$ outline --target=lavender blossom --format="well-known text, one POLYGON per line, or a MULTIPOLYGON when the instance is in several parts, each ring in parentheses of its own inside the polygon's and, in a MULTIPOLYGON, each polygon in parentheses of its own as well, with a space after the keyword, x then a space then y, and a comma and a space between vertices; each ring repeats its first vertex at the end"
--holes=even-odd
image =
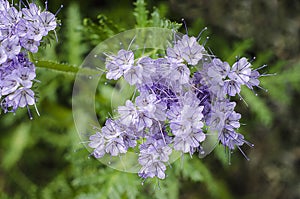
POLYGON ((131 85, 141 84, 142 82, 142 73, 143 68, 141 66, 137 65, 138 66, 133 66, 129 68, 129 69, 124 72, 124 79, 131 85))
POLYGON ((234 63, 229 74, 228 73, 228 77, 232 80, 236 81, 238 84, 242 85, 246 84, 249 80, 249 77, 251 73, 251 65, 247 60, 247 59, 243 57, 244 58, 239 59, 238 61, 234 63))
POLYGON ((36 53, 40 44, 43 40, 44 37, 48 35, 49 31, 54 31, 57 26, 56 17, 55 15, 46 10, 43 11, 42 9, 32 2, 23 8, 19 7, 17 8, 5 0, 1 0, 0 3, 0 74, 1 79, 0 86, 1 107, 4 112, 15 112, 19 106, 20 108, 27 107, 31 119, 32 117, 28 107, 32 105, 36 106, 36 98, 32 87, 36 76, 34 64, 30 62, 26 56, 26 52, 36 53))
POLYGON ((167 163, 172 152, 172 149, 165 142, 166 138, 163 139, 162 136, 152 136, 148 137, 147 136, 147 140, 144 144, 140 145, 140 153, 138 161, 142 166, 139 172, 139 176, 143 178, 148 178, 148 177, 152 178, 156 176, 161 179, 165 179, 165 173, 166 167, 165 163, 167 163))
POLYGON ((122 50, 119 51, 117 55, 107 55, 106 63, 106 67, 108 71, 106 75, 107 79, 112 79, 116 80, 120 78, 120 77, 124 75, 124 73, 132 67, 134 63, 134 55, 132 51, 126 51, 122 49, 122 50))
MULTIPOLYGON (((31 105, 35 105, 35 101, 36 103, 34 92, 31 90, 35 76, 36 76, 35 72, 35 68, 33 64, 27 58, 24 53, 19 53, 15 59, 3 63, 0 68, 1 77, 2 76, 0 84, 0 93, 3 98, 1 102, 1 106, 4 112, 15 112, 19 106, 21 108, 27 107, 31 105)), ((31 119, 31 113, 30 116, 31 119)))
POLYGON ((137 143, 133 140, 136 138, 127 136, 126 132, 118 122, 110 119, 108 119, 105 124, 105 126, 101 129, 101 133, 99 132, 98 132, 90 137, 91 142, 89 144, 90 147, 95 149, 93 153, 93 155, 97 158, 104 156, 106 152, 112 156, 118 156, 119 154, 126 153, 128 148, 130 147, 134 147, 137 143))
POLYGON ((189 37, 188 35, 184 35, 181 40, 176 41, 176 42, 173 48, 168 48, 167 51, 167 56, 173 58, 180 60, 185 60, 188 64, 193 65, 197 65, 198 63, 202 58, 205 51, 204 47, 200 45, 195 37, 189 37))
MULTIPOLYGON (((107 119, 105 126, 90 137, 90 146, 93 150, 92 155, 97 158, 101 158, 106 154, 113 156, 120 156, 131 148, 139 152, 138 162, 141 166, 138 175, 143 179, 156 177, 163 180, 166 176, 165 171, 169 164, 169 158, 173 150, 192 155, 196 152, 205 153, 203 145, 211 132, 218 134, 218 142, 231 151, 237 148, 246 156, 240 148, 244 143, 251 146, 238 131, 240 124, 241 114, 234 111, 236 104, 231 98, 235 95, 239 95, 243 85, 251 89, 259 86, 259 71, 251 69, 251 64, 244 58, 238 59, 232 66, 218 58, 214 56, 207 55, 204 46, 200 45, 195 37, 184 36, 173 43, 175 44, 167 48, 165 56, 155 59, 145 56, 135 59, 135 54, 131 51, 122 49, 116 54, 106 54, 106 78, 117 80, 122 77, 131 85, 135 86, 137 95, 134 99, 126 101, 125 105, 118 107, 116 119, 107 119)), ((23 84, 19 82, 11 82, 10 90, 16 89, 14 83, 23 84)))

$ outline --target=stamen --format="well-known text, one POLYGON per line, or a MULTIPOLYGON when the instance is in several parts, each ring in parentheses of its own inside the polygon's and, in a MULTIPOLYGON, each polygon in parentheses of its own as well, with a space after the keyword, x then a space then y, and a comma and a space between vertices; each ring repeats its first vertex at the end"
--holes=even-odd
POLYGON ((265 64, 263 65, 258 68, 254 69, 256 71, 266 67, 268 66, 265 64))
POLYGON ((188 31, 186 22, 184 18, 182 18, 182 21, 184 25, 186 31, 186 35, 188 35, 188 31))
POLYGON ((268 92, 268 90, 258 85, 255 87, 257 87, 265 91, 266 92, 268 92))
POLYGON ((58 9, 54 15, 56 18, 57 15, 61 10, 64 6, 62 4, 59 9, 58 9))
POLYGON ((205 46, 209 39, 209 37, 206 37, 206 39, 202 45, 205 46))
POLYGON ((252 62, 254 62, 256 58, 255 56, 249 61, 252 65, 252 62))
POLYGON ((58 37, 56 31, 54 29, 54 33, 57 44, 58 42, 58 37))
POLYGON ((130 48, 134 41, 136 37, 136 34, 131 41, 128 47, 127 51, 129 51, 130 48))
POLYGON ((225 147, 225 154, 229 155, 228 156, 228 165, 231 165, 231 149, 230 149, 227 147, 225 147))
POLYGON ((45 10, 48 10, 48 1, 45 1, 45 10))
POLYGON ((248 104, 247 103, 241 95, 239 92, 238 94, 240 98, 240 100, 242 100, 245 104, 248 108, 248 104))
POLYGON ((35 103, 34 104, 34 105, 37 115, 40 116, 40 114, 37 107, 35 103))
POLYGON ((207 27, 206 27, 202 29, 196 38, 197 41, 199 41, 203 32, 207 30, 207 27))
MULTIPOLYGON (((30 110, 28 105, 26 105, 28 113, 30 120, 34 119, 33 118, 30 110)), ((27 104, 27 99, 26 102, 27 104)))
POLYGON ((240 146, 237 145, 237 147, 239 150, 243 155, 248 162, 250 159, 249 157, 248 159, 248 157, 240 147, 240 146))
POLYGON ((276 76, 277 74, 278 73, 275 73, 271 74, 263 74, 259 75, 262 77, 269 76, 276 76))

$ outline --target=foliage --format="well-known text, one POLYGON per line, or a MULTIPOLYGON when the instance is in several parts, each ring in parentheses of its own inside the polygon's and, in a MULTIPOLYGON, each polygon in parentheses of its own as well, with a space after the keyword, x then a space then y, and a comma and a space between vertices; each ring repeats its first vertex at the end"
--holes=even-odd
POLYGON ((133 14, 135 16, 136 22, 136 26, 137 28, 148 27, 154 27, 167 28, 175 30, 178 30, 181 26, 181 24, 174 22, 169 21, 171 20, 166 19, 162 19, 162 17, 161 17, 158 9, 156 7, 150 15, 151 17, 149 18, 149 12, 146 8, 146 2, 143 0, 138 0, 134 3, 135 7, 133 14))
POLYGON ((90 41, 92 45, 96 45, 100 42, 116 34, 122 30, 121 28, 120 28, 114 23, 105 16, 101 14, 100 13, 97 17, 97 21, 93 21, 93 20, 89 18, 85 18, 83 21, 83 27, 82 25, 81 30, 86 38, 85 41, 90 41))

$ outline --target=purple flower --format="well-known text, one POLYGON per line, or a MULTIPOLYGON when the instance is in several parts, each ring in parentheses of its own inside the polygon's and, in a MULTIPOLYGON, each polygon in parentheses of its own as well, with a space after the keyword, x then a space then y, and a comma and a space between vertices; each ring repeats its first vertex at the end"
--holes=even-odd
POLYGON ((184 64, 181 63, 174 59, 169 59, 168 58, 170 67, 169 72, 170 70, 169 78, 175 81, 178 81, 180 85, 181 84, 187 84, 189 82, 190 78, 190 71, 188 67, 184 64))
POLYGON ((30 3, 27 8, 22 8, 19 10, 13 6, 11 7, 8 1, 2 1, 0 11, 0 27, 1 25, 0 34, 0 39, 1 45, 5 51, 9 59, 11 59, 20 52, 21 46, 30 51, 34 53, 36 52, 41 40, 47 35, 49 31, 55 30, 57 26, 56 17, 55 15, 48 11, 42 11, 40 7, 33 3, 30 3), (27 44, 31 43, 32 45, 27 44))
POLYGON ((40 42, 38 41, 36 41, 32 39, 24 38, 20 38, 20 43, 23 48, 33 53, 34 53, 38 52, 38 48, 40 44, 40 42))
POLYGON ((128 126, 133 125, 131 124, 136 124, 138 121, 138 113, 135 105, 129 100, 127 100, 125 106, 119 106, 118 108, 118 112, 120 115, 120 122, 125 125, 128 126))
POLYGON ((8 1, 6 0, 0 0, 0 11, 5 11, 9 9, 10 5, 8 1))
POLYGON ((106 75, 107 79, 112 79, 116 80, 120 78, 123 74, 124 76, 124 72, 128 70, 133 66, 134 62, 134 55, 132 51, 126 51, 122 49, 122 50, 119 51, 117 55, 107 55, 106 63, 107 73, 106 75))
POLYGON ((35 102, 34 93, 31 89, 23 87, 22 87, 18 89, 17 90, 6 97, 4 99, 2 102, 2 107, 4 110, 4 112, 9 112, 8 110, 12 107, 11 112, 15 112, 15 111, 18 107, 25 108, 23 107, 27 107, 30 105, 35 105, 35 102))
POLYGON ((6 112, 15 112, 18 107, 22 108, 26 106, 27 108, 31 105, 35 105, 35 100, 34 93, 31 89, 34 79, 36 75, 35 72, 35 68, 33 64, 29 61, 23 53, 20 53, 13 59, 1 64, 0 67, 0 75, 1 79, 0 84, 0 96, 3 97, 1 104, 2 109, 6 112))
POLYGON ((7 55, 7 58, 12 59, 18 55, 20 53, 21 47, 19 44, 19 38, 16 36, 12 36, 12 37, 5 39, 1 42, 2 49, 4 50, 6 55, 7 55))
POLYGON ((16 25, 16 32, 19 37, 25 37, 30 34, 30 28, 31 22, 28 21, 24 19, 20 19, 20 20, 16 25))
POLYGON ((18 80, 17 79, 15 75, 8 75, 8 77, 7 75, 3 81, 2 79, 1 86, 1 95, 7 95, 12 93, 17 90, 20 85, 18 80))
POLYGON ((29 61, 25 54, 28 51, 34 53, 36 53, 41 42, 48 32, 55 29, 57 25, 56 20, 56 16, 48 11, 42 11, 40 7, 33 3, 31 3, 25 8, 21 8, 22 4, 17 8, 5 0, 0 0, 0 76, 1 80, 0 85, 1 106, 4 112, 15 112, 18 107, 22 108, 27 107, 31 118, 31 115, 28 106, 33 105, 35 106, 35 98, 34 91, 31 89, 36 75, 35 72, 35 65, 29 61))
POLYGON ((224 87, 224 88, 226 92, 229 96, 235 96, 235 95, 240 93, 241 89, 241 83, 240 85, 237 81, 231 80, 229 80, 225 82, 224 87))
POLYGON ((101 132, 96 132, 96 134, 95 134, 91 136, 90 135, 89 141, 90 139, 89 147, 94 148, 94 149, 93 153, 92 153, 95 158, 100 158, 104 156, 106 152, 105 151, 105 141, 104 137, 101 132))
POLYGON ((111 139, 106 143, 106 147, 105 149, 106 153, 108 153, 112 156, 116 156, 122 153, 126 153, 127 151, 125 144, 122 138, 123 137, 117 137, 112 139, 111 139))
POLYGON ((122 133, 122 130, 121 129, 114 120, 110 119, 107 119, 105 125, 101 130, 102 133, 106 139, 110 139, 119 137, 122 133))
POLYGON ((256 70, 252 70, 250 76, 249 75, 249 80, 246 84, 246 85, 249 89, 253 90, 254 85, 255 86, 258 87, 260 82, 258 78, 260 77, 260 73, 256 70))
POLYGON ((161 179, 165 179, 165 172, 166 168, 165 163, 169 161, 169 157, 172 153, 172 149, 166 144, 165 140, 169 140, 166 138, 162 139, 162 136, 149 136, 151 137, 147 137, 147 139, 145 143, 141 145, 140 146, 140 152, 138 161, 142 166, 142 167, 139 172, 139 176, 143 178, 148 178, 148 177, 152 178, 156 176, 161 179))
POLYGON ((236 131, 230 131, 225 129, 219 136, 219 139, 222 145, 229 148, 229 150, 233 150, 236 147, 242 146, 246 141, 244 140, 244 136, 240 134, 235 132, 236 131))
POLYGON ((182 60, 186 61, 188 64, 192 65, 196 65, 202 58, 205 51, 204 47, 200 45, 195 37, 188 37, 188 35, 184 35, 181 40, 176 41, 176 42, 173 48, 168 48, 167 51, 167 56, 181 61, 182 60))
POLYGON ((242 85, 246 84, 249 80, 249 77, 251 73, 251 65, 247 60, 247 59, 243 57, 244 58, 239 59, 238 61, 234 63, 228 76, 231 80, 233 80, 239 84, 242 85))
POLYGON ((22 16, 22 12, 18 11, 15 7, 10 7, 10 9, 9 7, 7 11, 6 9, 6 11, 5 15, 6 13, 5 19, 7 20, 6 22, 13 25, 14 24, 15 24, 19 21, 22 16))
MULTIPOLYGON (((246 156, 240 148, 244 143, 253 146, 245 140, 243 135, 236 132, 240 127, 241 114, 234 111, 236 104, 230 97, 240 94, 241 86, 245 85, 252 90, 254 86, 259 87, 259 71, 251 69, 251 65, 245 57, 238 60, 230 67, 228 63, 214 56, 204 55, 207 51, 198 42, 196 38, 184 35, 181 39, 177 40, 173 46, 168 48, 165 56, 155 59, 145 56, 135 59, 133 52, 122 49, 116 55, 106 54, 107 79, 112 79, 116 80, 122 77, 131 85, 135 85, 137 95, 134 100, 127 100, 124 106, 119 106, 117 112, 116 119, 107 119, 104 127, 94 135, 90 137, 90 147, 94 149, 92 153, 97 159, 107 154, 114 156, 126 153, 129 148, 134 148, 135 151, 139 150, 138 162, 141 166, 138 175, 144 179, 156 177, 163 180, 166 176, 165 171, 169 162, 169 158, 173 150, 192 155, 196 152, 205 153, 204 144, 209 133, 218 133, 218 142, 231 151, 236 147, 246 156)), ((12 83, 11 90, 15 89, 12 83)))
POLYGON ((237 113, 234 111, 232 111, 229 116, 228 116, 226 121, 225 124, 224 128, 230 131, 232 131, 239 128, 240 126, 239 119, 241 118, 241 114, 237 113))
POLYGON ((7 58, 7 56, 4 49, 3 50, 2 46, 0 46, 0 64, 4 64, 2 63, 6 62, 7 58))
POLYGON ((124 79, 131 85, 141 84, 142 82, 142 72, 143 68, 141 66, 137 65, 138 66, 133 66, 129 68, 129 69, 124 72, 124 79))
POLYGON ((184 153, 190 152, 191 155, 194 147, 200 147, 200 142, 203 142, 205 139, 205 134, 201 131, 204 125, 203 120, 203 116, 202 112, 204 107, 199 105, 199 101, 194 93, 186 93, 181 101, 182 105, 173 107, 172 111, 168 114, 170 118, 170 128, 172 132, 175 136, 174 141, 174 149, 180 151, 184 153))
POLYGON ((207 118, 207 124, 212 131, 216 131, 220 133, 223 129, 224 129, 226 120, 228 117, 233 111, 236 104, 235 102, 231 102, 228 100, 224 101, 220 101, 214 102, 211 108, 211 112, 210 112, 208 117, 207 118))
POLYGON ((33 3, 29 3, 28 7, 26 8, 22 8, 23 18, 28 21, 35 21, 39 20, 39 18, 41 11, 39 7, 35 4, 33 3))
POLYGON ((139 174, 139 176, 146 179, 147 178, 152 178, 156 176, 160 179, 164 179, 165 177, 165 173, 166 167, 164 163, 162 162, 153 160, 153 159, 152 155, 148 155, 148 158, 147 155, 145 159, 145 157, 141 156, 141 159, 140 164, 142 164, 142 159, 144 158, 144 161, 151 162, 151 164, 149 163, 145 165, 143 165, 138 174, 139 174))
POLYGON ((211 81, 215 81, 217 85, 218 84, 222 86, 223 86, 224 82, 224 80, 227 76, 230 70, 230 67, 228 63, 227 62, 223 62, 219 59, 217 58, 213 58, 212 61, 207 70, 207 74, 209 78, 210 76, 211 81))
POLYGON ((200 146, 200 142, 202 142, 205 140, 206 136, 203 132, 190 132, 190 133, 185 135, 177 136, 174 139, 174 149, 178 151, 183 151, 181 152, 185 153, 189 152, 192 155, 194 151, 194 149, 200 146))
POLYGON ((157 68, 155 61, 153 60, 149 57, 143 57, 139 59, 138 60, 136 64, 142 68, 142 80, 143 84, 150 85, 154 84, 153 83, 152 76, 155 75, 156 75, 156 66, 157 68))
POLYGON ((28 39, 31 39, 35 41, 41 41, 43 37, 47 35, 47 32, 45 28, 38 22, 34 22, 29 24, 29 30, 26 36, 27 36, 28 39))
POLYGON ((93 155, 97 158, 101 158, 105 153, 109 153, 112 156, 117 156, 122 153, 126 153, 129 146, 125 145, 130 143, 130 146, 135 146, 135 143, 132 141, 126 136, 126 143, 123 136, 124 132, 122 129, 114 120, 108 119, 106 122, 104 127, 102 127, 101 132, 98 132, 94 135, 90 136, 90 141, 89 146, 94 149, 93 155))
POLYGON ((52 30, 56 30, 55 29, 57 26, 56 18, 55 15, 48 11, 45 11, 41 13, 39 19, 38 17, 40 24, 41 25, 42 25, 44 29, 48 32, 52 30))
POLYGON ((166 110, 167 108, 165 103, 158 100, 155 94, 144 94, 146 93, 142 94, 136 98, 135 102, 140 112, 143 112, 147 117, 157 121, 165 121, 166 119, 166 110))

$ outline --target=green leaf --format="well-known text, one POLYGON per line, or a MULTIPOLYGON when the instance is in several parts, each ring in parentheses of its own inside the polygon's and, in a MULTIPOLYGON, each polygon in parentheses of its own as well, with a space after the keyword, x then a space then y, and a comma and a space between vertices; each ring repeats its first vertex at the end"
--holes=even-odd
POLYGON ((161 180, 156 177, 151 179, 147 179, 146 182, 146 184, 144 185, 147 190, 151 191, 151 198, 155 198, 159 199, 163 198, 170 199, 177 199, 179 195, 179 182, 178 178, 175 174, 172 169, 170 169, 170 168, 166 170, 166 178, 162 180, 161 180))
POLYGON ((177 165, 178 167, 180 163, 181 172, 184 178, 194 180, 192 181, 198 182, 203 181, 203 178, 202 171, 198 169, 201 165, 200 164, 201 162, 195 158, 196 159, 191 159, 190 156, 182 156, 182 158, 178 161, 177 165))
POLYGON ((82 32, 79 31, 79 27, 81 26, 81 20, 80 11, 78 3, 73 2, 68 6, 67 13, 67 17, 65 25, 66 27, 66 31, 63 31, 66 33, 64 42, 64 47, 67 57, 67 62, 71 64, 77 65, 77 66, 81 64, 82 60, 82 54, 86 47, 82 41, 82 32))
POLYGON ((246 40, 242 41, 244 42, 239 42, 235 44, 234 49, 234 50, 227 59, 226 59, 229 64, 233 64, 236 60, 236 57, 239 57, 243 55, 244 53, 245 55, 246 50, 248 50, 252 47, 253 43, 253 40, 252 39, 248 39, 246 40))
POLYGON ((136 27, 140 28, 149 26, 148 25, 148 15, 149 11, 146 8, 146 2, 143 0, 137 0, 134 4, 135 6, 133 14, 135 16, 136 22, 136 27))
POLYGON ((80 29, 85 39, 85 41, 91 42, 92 45, 97 45, 102 41, 112 36, 113 36, 123 30, 123 29, 118 26, 114 22, 110 20, 105 16, 101 14, 97 16, 97 21, 87 18, 86 17, 83 21, 83 25, 80 29))
POLYGON ((263 98, 256 96, 251 90, 247 89, 243 89, 241 92, 241 94, 245 99, 249 106, 249 108, 258 118, 263 124, 268 126, 269 125, 272 123, 273 118, 272 113, 270 109, 267 105, 263 98))
POLYGON ((170 20, 166 19, 162 19, 159 13, 159 10, 156 8, 154 8, 154 10, 151 14, 151 20, 149 22, 150 25, 149 26, 164 28, 166 28, 171 29, 176 31, 177 30, 183 25, 175 22, 171 22, 170 20))
POLYGON ((21 157, 23 153, 23 152, 27 145, 29 140, 29 136, 31 127, 30 123, 23 123, 17 127, 14 132, 10 141, 8 148, 4 154, 3 161, 2 159, 2 164, 5 169, 8 169, 15 165, 16 163, 21 157))

